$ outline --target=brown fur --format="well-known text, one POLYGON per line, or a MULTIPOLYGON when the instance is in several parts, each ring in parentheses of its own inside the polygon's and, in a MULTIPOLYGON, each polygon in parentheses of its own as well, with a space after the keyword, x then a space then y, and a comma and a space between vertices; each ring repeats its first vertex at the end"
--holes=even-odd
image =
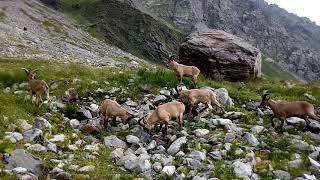
POLYGON ((195 87, 197 86, 197 79, 200 73, 200 71, 197 67, 193 66, 189 66, 177 63, 177 62, 172 59, 169 60, 168 66, 173 69, 176 73, 177 76, 180 77, 180 83, 182 83, 182 77, 185 76, 192 77, 193 82, 195 87))
POLYGON ((34 72, 38 70, 33 70, 33 71, 22 68, 26 73, 27 75, 27 81, 29 85, 29 92, 31 96, 31 99, 35 94, 36 98, 36 104, 39 104, 39 101, 43 102, 42 101, 42 95, 46 95, 47 96, 47 100, 50 101, 49 92, 49 87, 45 81, 43 80, 38 80, 34 79, 35 75, 37 74, 34 72))
MULTIPOLYGON (((313 105, 305 101, 300 101, 288 102, 286 101, 276 102, 270 99, 270 95, 268 94, 263 94, 262 97, 262 101, 259 107, 263 107, 268 106, 272 109, 274 115, 273 116, 281 120, 281 130, 282 132, 283 125, 286 118, 298 116, 302 116, 305 120, 307 124, 307 128, 311 122, 307 119, 310 117, 315 120, 320 121, 320 118, 315 115, 315 111, 313 105)), ((271 122, 274 128, 274 124, 273 119, 271 122)))
POLYGON ((144 122, 143 127, 150 133, 153 128, 156 124, 165 124, 165 133, 167 132, 168 126, 169 121, 173 119, 179 119, 179 123, 182 128, 183 126, 183 114, 185 111, 185 106, 182 102, 174 101, 175 102, 171 102, 158 106, 153 113, 149 116, 148 116, 146 121, 144 122))
POLYGON ((191 114, 193 108, 200 103, 206 104, 206 105, 208 108, 210 103, 210 105, 214 105, 218 106, 224 113, 224 109, 222 105, 218 102, 216 94, 211 90, 209 89, 192 89, 188 90, 184 89, 178 89, 178 94, 181 99, 187 98, 190 105, 189 114, 191 114))
POLYGON ((115 122, 115 118, 118 117, 122 119, 125 124, 128 122, 126 121, 132 117, 132 116, 130 113, 119 104, 115 101, 109 99, 105 99, 107 100, 104 100, 100 107, 100 111, 104 117, 104 119, 102 122, 102 124, 106 127, 107 127, 109 121, 107 120, 110 118, 114 119, 112 121, 113 125, 115 122))

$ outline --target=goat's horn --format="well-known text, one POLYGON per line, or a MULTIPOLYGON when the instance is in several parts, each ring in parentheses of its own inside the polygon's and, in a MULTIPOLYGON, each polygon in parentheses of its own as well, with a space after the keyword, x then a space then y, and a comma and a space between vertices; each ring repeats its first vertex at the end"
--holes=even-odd
POLYGON ((29 70, 26 68, 20 68, 23 70, 27 73, 29 73, 29 70))
POLYGON ((40 69, 36 69, 32 70, 32 72, 35 72, 39 70, 40 69))
POLYGON ((262 95, 268 94, 268 90, 263 90, 262 95))

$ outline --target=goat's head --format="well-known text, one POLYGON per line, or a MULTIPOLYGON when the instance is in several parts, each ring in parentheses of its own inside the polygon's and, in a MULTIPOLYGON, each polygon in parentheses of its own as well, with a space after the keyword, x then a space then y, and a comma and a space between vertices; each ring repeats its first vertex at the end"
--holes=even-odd
POLYGON ((34 79, 35 75, 36 75, 36 71, 38 71, 38 69, 33 70, 29 70, 26 68, 22 68, 22 70, 24 70, 26 72, 27 76, 27 80, 31 80, 34 79))
POLYGON ((166 62, 166 66, 169 67, 173 67, 173 66, 176 61, 177 57, 175 55, 171 55, 167 61, 166 62))
POLYGON ((140 125, 142 126, 144 130, 150 134, 152 128, 152 124, 151 126, 148 122, 147 124, 149 117, 150 119, 151 113, 148 114, 142 117, 138 120, 140 125))
POLYGON ((266 92, 268 91, 265 91, 263 92, 261 98, 262 96, 261 104, 260 102, 259 108, 263 108, 267 106, 268 102, 270 99, 271 98, 269 93, 266 92))
POLYGON ((132 113, 128 112, 126 112, 122 119, 124 124, 128 124, 129 121, 133 118, 134 118, 134 115, 132 113))

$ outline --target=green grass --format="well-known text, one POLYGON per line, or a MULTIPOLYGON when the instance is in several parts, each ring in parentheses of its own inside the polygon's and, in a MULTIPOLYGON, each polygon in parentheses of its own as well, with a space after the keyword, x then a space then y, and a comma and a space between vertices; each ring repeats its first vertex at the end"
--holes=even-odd
POLYGON ((280 66, 273 62, 267 62, 264 57, 262 61, 262 71, 265 76, 270 77, 277 79, 293 80, 297 80, 297 78, 289 72, 286 72, 288 71, 282 69, 280 66))
MULTIPOLYGON (((2 139, 9 125, 16 122, 17 119, 26 119, 31 125, 35 117, 43 115, 50 110, 44 106, 39 108, 29 101, 24 100, 25 94, 18 95, 11 91, 8 95, 3 93, 3 89, 7 87, 12 87, 25 81, 26 76, 24 71, 20 69, 24 67, 33 69, 38 68, 37 79, 47 80, 48 84, 57 83, 59 87, 50 90, 50 95, 61 98, 65 90, 72 88, 78 90, 80 98, 85 97, 92 96, 99 104, 104 97, 104 94, 91 94, 99 88, 108 90, 114 87, 120 87, 128 92, 116 95, 117 101, 123 102, 129 97, 135 100, 141 98, 145 93, 141 92, 140 86, 146 83, 152 84, 152 93, 158 93, 159 89, 163 87, 173 88, 178 84, 179 80, 172 71, 160 66, 153 68, 144 68, 134 69, 105 67, 101 68, 69 63, 68 64, 41 60, 30 60, 26 61, 7 59, 2 59, 0 62, 0 115, 0 139, 2 139), (73 79, 81 79, 76 84, 73 79), (128 79, 133 79, 129 86, 128 79), (98 83, 91 83, 95 81, 98 83)), ((259 100, 261 91, 267 88, 272 93, 274 99, 298 100, 306 100, 303 94, 307 92, 315 96, 318 100, 311 102, 319 106, 320 102, 319 83, 308 83, 289 81, 289 82, 297 84, 291 88, 286 87, 287 81, 266 79, 247 82, 241 84, 223 81, 215 81, 200 77, 200 86, 210 86, 216 88, 226 87, 235 102, 235 110, 244 112, 245 116, 240 121, 247 125, 252 125, 256 123, 257 117, 255 113, 248 112, 237 107, 251 99, 259 100)), ((121 177, 133 178, 137 175, 121 171, 118 168, 109 158, 110 149, 103 148, 98 152, 102 155, 97 159, 76 159, 75 162, 82 165, 92 164, 96 165, 96 173, 85 173, 96 179, 104 178, 108 179, 113 177, 119 172, 121 177)), ((270 156, 271 163, 274 168, 283 169, 287 169, 286 164, 290 158, 294 151, 287 137, 283 137, 275 139, 266 133, 262 139, 272 150, 270 156)), ((52 117, 46 117, 53 126, 52 134, 64 133, 68 135, 67 139, 70 139, 72 130, 68 128, 59 128, 62 121, 62 113, 72 114, 79 108, 77 103, 68 103, 66 107, 58 112, 52 112, 52 117)), ((230 167, 222 168, 223 162, 217 161, 215 164, 214 176, 222 178, 228 177, 230 179, 235 177, 234 173, 230 167)), ((185 124, 189 131, 198 128, 208 128, 205 123, 199 123, 196 125, 191 121, 185 124)), ((48 169, 52 166, 49 161, 50 158, 55 158, 55 154, 48 153, 48 155, 37 154, 45 162, 48 169)), ((305 171, 302 165, 301 167, 287 170, 294 175, 298 175, 305 171)), ((230 158, 244 157, 234 153, 238 144, 234 144, 229 154, 230 158)), ((106 130, 95 136, 100 139, 106 135, 115 134, 110 130, 106 130)), ((195 141, 191 145, 196 149, 203 149, 202 144, 195 141)), ((3 143, 3 151, 10 151, 12 148, 10 144, 3 143)), ((192 82, 189 78, 184 78, 183 81, 187 86, 191 86, 192 82)), ((120 137, 126 136, 130 132, 117 132, 116 135, 120 137)), ((264 171, 257 171, 262 176, 273 177, 264 171)), ((302 136, 306 141, 314 144, 315 142, 306 136, 302 136)), ((80 180, 83 176, 73 172, 75 178, 80 180)), ((66 149, 66 142, 60 144, 61 149, 66 149)), ((177 159, 175 163, 180 164, 181 160, 177 159)), ((82 154, 81 150, 75 153, 82 154)), ((18 90, 24 90, 19 87, 18 90)))

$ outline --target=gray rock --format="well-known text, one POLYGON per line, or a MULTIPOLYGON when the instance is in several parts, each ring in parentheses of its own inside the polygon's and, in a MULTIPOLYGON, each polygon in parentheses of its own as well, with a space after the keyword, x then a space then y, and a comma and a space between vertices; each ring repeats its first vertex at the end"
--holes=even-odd
POLYGON ((10 93, 11 89, 10 87, 6 87, 3 91, 4 94, 6 94, 10 93))
POLYGON ((44 144, 44 145, 47 149, 48 151, 57 152, 57 145, 56 144, 49 141, 45 141, 44 144))
POLYGON ((42 117, 37 117, 35 120, 34 124, 36 128, 43 129, 51 129, 52 127, 52 126, 47 120, 42 117))
POLYGON ((127 142, 131 144, 139 144, 140 140, 138 137, 131 135, 127 135, 126 138, 127 142))
POLYGON ((23 139, 23 137, 21 133, 15 132, 5 132, 5 137, 3 138, 8 139, 13 143, 15 143, 23 139))
POLYGON ((238 119, 244 116, 244 113, 240 112, 226 112, 222 117, 226 119, 232 119, 233 120, 238 119))
POLYGON ((47 150, 47 148, 39 144, 32 144, 34 145, 30 145, 27 149, 30 151, 42 152, 46 152, 47 150))
POLYGON ((94 165, 89 165, 87 166, 81 167, 81 168, 77 170, 80 172, 85 172, 92 171, 96 168, 95 167, 94 165))
POLYGON ((90 108, 89 106, 90 111, 95 113, 99 111, 99 106, 96 104, 90 104, 90 108))
POLYGON ((320 123, 319 122, 314 120, 310 120, 311 123, 309 124, 309 128, 311 132, 316 133, 320 133, 320 123))
POLYGON ((162 95, 166 95, 165 96, 169 97, 171 94, 169 90, 163 89, 165 90, 160 90, 160 92, 158 92, 162 95))
POLYGON ((316 175, 303 174, 304 178, 307 180, 316 180, 318 179, 314 176, 316 175))
POLYGON ((220 150, 216 150, 214 151, 213 151, 207 154, 209 155, 209 156, 215 160, 222 160, 222 152, 220 150))
POLYGON ((225 143, 230 143, 234 140, 236 136, 235 137, 235 133, 227 133, 225 137, 225 141, 224 139, 225 143))
POLYGON ((108 147, 123 148, 123 149, 127 148, 127 144, 123 141, 116 137, 116 136, 113 135, 111 136, 104 137, 104 144, 108 147))
POLYGON ((40 176, 42 173, 44 169, 43 163, 41 161, 37 160, 30 154, 26 152, 22 149, 16 149, 10 155, 5 155, 4 158, 5 162, 7 162, 6 169, 12 170, 13 169, 17 167, 20 167, 25 168, 30 172, 38 176, 40 176))
POLYGON ((141 160, 140 162, 139 160, 138 166, 137 164, 136 170, 140 172, 144 172, 150 170, 152 167, 152 165, 149 160, 141 160))
POLYGON ((17 167, 13 169, 12 168, 12 172, 16 174, 25 174, 29 171, 25 168, 21 167, 17 167))
POLYGON ((154 170, 154 171, 159 173, 160 171, 161 173, 162 167, 162 166, 160 162, 155 162, 152 166, 152 167, 154 170))
POLYGON ((85 119, 92 119, 93 118, 91 112, 89 110, 82 108, 80 108, 77 112, 78 115, 79 113, 79 116, 85 119))
POLYGON ((123 151, 125 151, 121 148, 116 148, 118 149, 113 150, 110 155, 113 159, 117 158, 121 159, 119 158, 123 157, 124 153, 123 151))
POLYGON ((204 75, 217 79, 224 79, 234 81, 239 81, 251 78, 261 77, 261 52, 257 49, 249 44, 244 40, 236 36, 220 30, 212 30, 207 28, 190 34, 184 43, 180 46, 179 53, 179 58, 182 63, 188 65, 196 65, 204 75))
POLYGON ((259 144, 259 142, 254 135, 246 132, 245 134, 244 132, 244 136, 243 136, 245 140, 246 140, 249 145, 254 146, 258 146, 259 144))
POLYGON ((304 93, 304 96, 310 100, 315 101, 316 101, 316 99, 313 95, 306 93, 304 93))
POLYGON ((293 146, 299 150, 309 150, 309 151, 311 150, 311 146, 306 142, 302 140, 295 139, 291 139, 291 143, 293 146))
POLYGON ((291 178, 290 172, 289 174, 288 172, 281 170, 277 170, 273 171, 273 173, 274 174, 276 178, 286 180, 290 180, 291 178))
POLYGON ((42 131, 40 129, 34 128, 35 129, 31 129, 24 132, 23 135, 25 141, 33 141, 38 138, 42 135, 42 131))
POLYGON ((67 90, 66 90, 63 97, 62 96, 62 100, 68 102, 73 101, 77 99, 78 99, 78 94, 75 88, 71 88, 67 90))
POLYGON ((146 150, 151 150, 156 148, 156 144, 157 145, 155 140, 152 140, 148 145, 146 148, 146 150))
POLYGON ((139 162, 139 158, 137 157, 131 157, 133 158, 129 158, 124 161, 124 167, 129 170, 133 170, 132 171, 137 167, 139 162))
POLYGON ((153 103, 157 104, 166 100, 168 98, 166 96, 162 95, 157 95, 153 101, 153 103))
POLYGON ((309 160, 312 167, 317 168, 315 169, 320 170, 320 163, 310 157, 308 157, 309 160))
POLYGON ((215 92, 217 96, 217 100, 222 104, 225 106, 223 107, 233 107, 234 105, 232 98, 230 97, 228 92, 225 88, 221 88, 219 89, 215 89, 214 92, 215 92))
POLYGON ((99 145, 98 144, 94 144, 92 145, 88 145, 84 146, 84 150, 91 151, 92 152, 100 150, 99 149, 99 145))
POLYGON ((17 124, 19 128, 21 128, 22 131, 30 130, 32 127, 33 126, 28 123, 27 122, 26 120, 22 119, 18 119, 16 124, 17 124))
POLYGON ((164 166, 164 167, 161 172, 167 174, 168 176, 172 176, 175 172, 176 171, 176 167, 174 166, 164 166))
POLYGON ((65 135, 63 134, 57 134, 59 135, 54 135, 53 138, 49 139, 50 142, 61 142, 65 141, 65 135))
POLYGON ((216 126, 220 126, 218 125, 224 126, 232 124, 232 121, 229 119, 211 119, 212 124, 216 126))
POLYGON ((259 134, 265 130, 266 129, 262 126, 259 126, 257 125, 253 127, 252 126, 251 130, 253 134, 259 134))
POLYGON ((80 126, 80 122, 76 119, 72 119, 69 121, 69 125, 73 128, 75 129, 79 127, 80 126))
POLYGON ((194 180, 207 180, 207 178, 198 176, 195 176, 191 179, 194 180))
POLYGON ((189 167, 194 170, 198 169, 200 167, 201 163, 199 160, 190 158, 185 158, 183 162, 183 164, 187 165, 189 167))
POLYGON ((199 151, 195 150, 193 151, 189 154, 186 156, 193 159, 198 159, 196 160, 202 161, 206 159, 206 153, 204 152, 199 151))
POLYGON ((194 132, 195 133, 197 137, 204 137, 208 134, 209 134, 210 131, 206 129, 198 129, 194 130, 194 132))
POLYGON ((297 168, 301 165, 302 161, 302 159, 295 159, 297 160, 293 160, 288 162, 288 166, 291 168, 297 168))
POLYGON ((131 107, 137 107, 138 105, 139 104, 135 102, 130 100, 131 101, 126 101, 124 104, 131 107))
POLYGON ((289 117, 291 118, 287 118, 286 121, 288 124, 295 125, 306 125, 306 124, 305 120, 297 117, 289 117))
POLYGON ((174 155, 179 151, 181 146, 187 142, 187 138, 184 136, 185 137, 181 137, 179 138, 171 144, 167 151, 170 155, 174 155))
POLYGON ((250 177, 252 174, 252 166, 251 168, 250 164, 241 162, 242 161, 237 161, 233 163, 234 170, 235 174, 239 177, 250 177))

